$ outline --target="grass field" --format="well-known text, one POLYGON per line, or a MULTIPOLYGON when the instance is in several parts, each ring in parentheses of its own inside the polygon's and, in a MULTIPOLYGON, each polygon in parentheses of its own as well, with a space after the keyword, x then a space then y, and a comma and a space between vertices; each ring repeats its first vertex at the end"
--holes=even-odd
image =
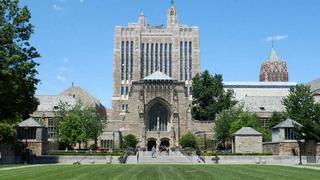
POLYGON ((118 179, 153 179, 151 180, 164 179, 166 180, 171 179, 195 179, 199 180, 206 179, 226 179, 230 180, 235 179, 255 180, 260 179, 291 179, 289 180, 298 179, 303 179, 310 180, 315 179, 320 180, 320 170, 302 169, 291 167, 278 166, 246 165, 81 165, 77 166, 69 165, 46 165, 44 166, 32 167, 10 170, 0 170, 0 180, 11 179, 43 179, 47 180, 52 179, 118 179))
POLYGON ((0 164, 0 170, 1 168, 14 167, 21 166, 23 165, 11 164, 0 164))

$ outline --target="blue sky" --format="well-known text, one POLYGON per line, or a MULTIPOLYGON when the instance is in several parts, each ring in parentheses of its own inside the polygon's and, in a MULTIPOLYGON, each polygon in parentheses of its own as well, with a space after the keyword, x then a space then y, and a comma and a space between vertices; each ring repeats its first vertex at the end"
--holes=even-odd
MULTIPOLYGON (((180 23, 199 26, 200 30, 201 60, 201 70, 207 69, 212 73, 222 73, 225 81, 258 81, 258 77, 261 63, 267 58, 271 47, 271 42, 265 41, 270 37, 276 37, 275 48, 279 57, 286 60, 289 72, 289 80, 302 83, 308 82, 320 76, 320 0, 176 0, 175 4, 177 8, 180 23)), ((86 90, 101 101, 106 107, 111 107, 112 87, 113 48, 114 26, 119 25, 125 25, 129 22, 136 22, 141 11, 147 16, 149 23, 154 25, 165 24, 166 12, 171 0, 20 0, 20 5, 27 5, 32 13, 32 22, 35 27, 35 32, 32 38, 32 43, 38 50, 42 57, 36 60, 40 63, 38 70, 41 82, 38 86, 37 95, 54 95, 71 86, 72 82, 86 90)))

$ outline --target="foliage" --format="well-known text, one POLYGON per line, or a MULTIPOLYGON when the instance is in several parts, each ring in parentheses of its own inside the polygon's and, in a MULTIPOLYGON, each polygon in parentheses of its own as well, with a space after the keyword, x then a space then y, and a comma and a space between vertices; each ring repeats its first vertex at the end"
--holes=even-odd
POLYGON ((102 132, 104 127, 105 121, 104 119, 100 119, 96 112, 94 108, 85 106, 81 102, 77 102, 75 106, 71 106, 66 103, 59 103, 59 110, 56 114, 57 120, 58 134, 58 138, 59 142, 72 146, 73 146, 77 143, 86 142, 90 139, 95 140, 95 145, 98 137, 102 132))
POLYGON ((113 153, 111 152, 51 152, 47 153, 50 155, 59 156, 123 156, 124 154, 124 152, 120 151, 118 151, 113 153))
POLYGON ((12 1, 0 1, 0 98, 0 122, 5 130, 0 132, 0 137, 7 138, 11 133, 10 127, 13 127, 14 124, 24 119, 28 118, 30 114, 36 110, 38 103, 37 99, 34 96, 37 85, 39 81, 36 77, 37 74, 36 67, 39 64, 34 61, 34 59, 40 56, 34 47, 30 45, 29 40, 33 31, 33 27, 30 22, 31 14, 25 5, 21 9, 18 5, 18 0, 14 0, 12 1))
POLYGON ((14 124, 12 125, 13 124, 4 123, 0 123, 0 142, 4 141, 2 140, 8 140, 6 141, 12 140, 12 139, 14 136, 14 124))
POLYGON ((238 106, 232 108, 228 110, 226 110, 219 114, 218 118, 217 116, 216 124, 213 130, 214 130, 215 135, 219 150, 220 149, 230 149, 231 147, 232 134, 233 134, 237 131, 243 127, 251 127, 261 133, 262 133, 263 141, 271 141, 271 131, 267 129, 262 128, 261 126, 261 122, 259 118, 256 114, 251 114, 253 113, 243 111, 243 107, 242 106, 238 106))
POLYGON ((233 108, 226 110, 220 113, 215 123, 214 132, 217 143, 221 148, 227 149, 231 148, 231 145, 232 135, 230 132, 231 124, 237 120, 239 116, 242 111, 242 107, 233 107, 233 108))
POLYGON ((220 156, 270 156, 274 154, 270 153, 235 153, 219 152, 204 152, 200 155, 207 156, 217 156, 215 155, 220 156))
POLYGON ((310 87, 305 85, 299 84, 294 87, 290 88, 289 94, 283 101, 287 113, 290 118, 296 121, 302 125, 302 127, 295 127, 296 131, 299 136, 308 140, 320 140, 320 104, 315 102, 310 87))
POLYGON ((197 75, 193 78, 192 89, 194 98, 193 103, 192 114, 194 119, 201 120, 215 120, 217 114, 224 110, 230 108, 237 102, 233 100, 233 92, 230 90, 225 91, 223 87, 222 79, 222 75, 216 74, 213 77, 207 70, 202 73, 197 75))
POLYGON ((188 133, 184 135, 180 138, 180 144, 182 147, 183 148, 189 147, 192 148, 196 148, 197 144, 196 138, 193 134, 189 132, 190 133, 188 133))
POLYGON ((282 112, 273 112, 272 116, 271 116, 268 128, 270 130, 272 130, 272 128, 281 122, 285 120, 287 116, 286 113, 282 112))
POLYGON ((123 148, 135 148, 138 143, 138 141, 135 135, 129 134, 128 135, 123 137, 123 139, 122 144, 123 148))

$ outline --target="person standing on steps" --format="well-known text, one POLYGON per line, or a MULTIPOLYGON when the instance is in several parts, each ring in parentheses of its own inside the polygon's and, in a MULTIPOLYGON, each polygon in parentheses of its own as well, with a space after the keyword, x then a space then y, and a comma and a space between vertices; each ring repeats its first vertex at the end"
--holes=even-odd
POLYGON ((156 154, 155 156, 156 153, 156 149, 155 146, 153 146, 151 152, 152 150, 152 158, 156 158, 156 154))

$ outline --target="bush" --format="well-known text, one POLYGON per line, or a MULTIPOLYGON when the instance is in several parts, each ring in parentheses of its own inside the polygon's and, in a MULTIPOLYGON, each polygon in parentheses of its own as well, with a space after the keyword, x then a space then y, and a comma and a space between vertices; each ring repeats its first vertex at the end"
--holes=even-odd
POLYGON ((123 156, 124 154, 124 152, 120 151, 118 151, 113 153, 111 152, 51 152, 47 153, 50 155, 59 156, 123 156))
POLYGON ((182 147, 183 148, 189 147, 192 148, 196 148, 197 144, 196 141, 196 137, 192 134, 190 132, 184 135, 180 138, 180 144, 182 147))
POLYGON ((202 156, 270 156, 274 154, 270 153, 236 153, 220 152, 206 152, 202 153, 202 156))
POLYGON ((96 150, 100 148, 95 144, 93 144, 89 146, 89 149, 94 150, 96 150))
POLYGON ((135 148, 137 146, 138 142, 137 138, 135 138, 137 137, 131 134, 128 134, 130 135, 124 136, 122 146, 124 148, 135 148))

